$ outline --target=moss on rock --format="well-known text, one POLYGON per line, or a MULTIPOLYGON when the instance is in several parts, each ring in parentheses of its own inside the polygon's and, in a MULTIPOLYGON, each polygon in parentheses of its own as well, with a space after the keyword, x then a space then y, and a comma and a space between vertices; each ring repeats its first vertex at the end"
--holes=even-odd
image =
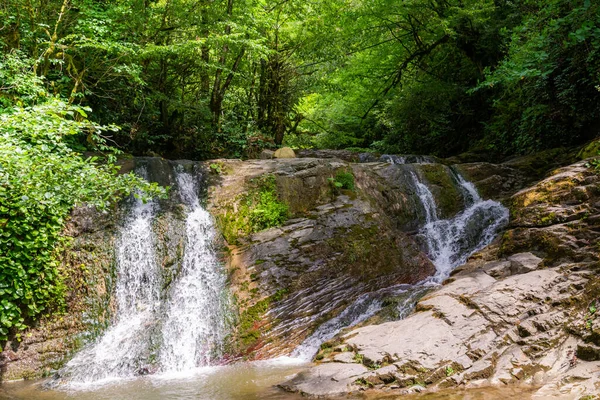
POLYGON ((442 218, 448 218, 454 216, 463 209, 464 203, 461 192, 453 176, 452 172, 447 166, 440 164, 421 164, 416 167, 421 173, 429 185, 434 197, 442 218))

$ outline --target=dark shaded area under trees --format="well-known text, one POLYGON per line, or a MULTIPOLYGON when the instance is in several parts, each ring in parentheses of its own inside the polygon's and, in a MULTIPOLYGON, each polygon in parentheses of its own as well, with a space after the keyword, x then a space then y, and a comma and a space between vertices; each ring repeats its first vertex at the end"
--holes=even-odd
MULTIPOLYGON (((470 150, 499 157, 580 143, 597 135, 600 128, 600 5, 592 0, 460 0, 316 0, 310 1, 218 0, 5 0, 0 6, 1 86, 6 83, 6 74, 36 74, 50 94, 61 97, 70 104, 92 108, 91 120, 122 127, 109 140, 128 153, 194 158, 257 156, 262 148, 287 144, 294 147, 359 148, 394 153, 423 153, 447 156, 470 150), (7 66, 16 60, 31 67, 16 73, 7 66)), ((15 99, 4 89, 0 97, 0 111, 8 112, 15 99)), ((89 147, 84 135, 72 142, 73 149, 83 151, 89 147)))

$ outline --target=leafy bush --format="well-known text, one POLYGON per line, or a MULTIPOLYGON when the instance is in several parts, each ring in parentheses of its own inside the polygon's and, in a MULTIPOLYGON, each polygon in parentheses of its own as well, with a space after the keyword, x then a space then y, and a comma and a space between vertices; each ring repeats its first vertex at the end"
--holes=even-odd
POLYGON ((350 172, 343 171, 336 174, 335 178, 329 178, 330 182, 335 189, 339 189, 354 190, 355 186, 354 175, 350 172))
MULTIPOLYGON (((42 313, 54 309, 59 309, 65 305, 63 277, 69 272, 61 270, 56 257, 57 253, 67 242, 61 235, 64 224, 74 206, 85 203, 102 209, 141 188, 143 196, 164 193, 156 184, 150 184, 132 174, 118 175, 118 168, 110 163, 101 163, 95 158, 84 158, 68 146, 68 138, 83 134, 95 150, 110 151, 100 133, 115 127, 106 127, 97 125, 87 119, 89 109, 71 105, 46 94, 47 101, 27 107, 15 107, 0 114, 0 340, 6 340, 10 332, 24 329, 29 322, 42 313)), ((110 154, 109 160, 114 160, 114 154, 110 154)))
POLYGON ((259 189, 257 193, 253 193, 249 198, 249 202, 251 203, 250 222, 253 231, 258 231, 281 225, 288 217, 288 205, 278 200, 275 178, 272 174, 258 179, 259 189))
POLYGON ((216 217, 226 240, 231 243, 235 243, 239 236, 281 225, 289 217, 289 208, 287 204, 279 200, 277 193, 276 181, 274 175, 266 175, 253 179, 251 183, 253 187, 243 196, 236 211, 230 210, 231 211, 216 217))

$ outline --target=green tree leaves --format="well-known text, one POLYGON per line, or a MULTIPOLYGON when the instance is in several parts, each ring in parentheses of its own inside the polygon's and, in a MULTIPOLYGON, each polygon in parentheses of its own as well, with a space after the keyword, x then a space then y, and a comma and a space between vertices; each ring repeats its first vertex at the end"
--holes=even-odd
MULTIPOLYGON (((136 190, 141 190, 145 196, 165 194, 162 189, 131 174, 117 175, 118 169, 105 159, 86 158, 72 149, 68 140, 80 136, 88 138, 88 148, 102 152, 111 151, 101 133, 117 128, 98 125, 87 119, 90 109, 70 104, 43 92, 36 104, 26 106, 16 99, 15 105, 0 112, 0 340, 5 340, 11 329, 24 329, 27 323, 45 311, 63 307, 65 289, 62 278, 67 271, 61 271, 55 256, 68 241, 61 236, 64 223, 73 207, 85 203, 102 209, 136 190)), ((29 73, 17 78, 37 85, 36 78, 29 73)), ((14 62, 5 58, 2 62, 14 62)))

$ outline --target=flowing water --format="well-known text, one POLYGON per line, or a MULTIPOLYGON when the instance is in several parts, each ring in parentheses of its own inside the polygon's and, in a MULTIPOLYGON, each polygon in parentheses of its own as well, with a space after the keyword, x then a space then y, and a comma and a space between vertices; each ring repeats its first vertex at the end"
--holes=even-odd
MULTIPOLYGON (((154 202, 145 203, 134 198, 130 214, 127 218, 118 241, 116 252, 117 278, 115 294, 118 311, 112 325, 97 342, 78 353, 66 366, 63 373, 71 381, 83 384, 122 377, 133 376, 142 367, 144 355, 151 331, 149 327, 153 325, 160 301, 160 291, 161 281, 159 268, 155 260, 154 251, 155 238, 152 229, 152 224, 158 205, 154 202)), ((146 176, 146 170, 142 168, 137 171, 140 176, 146 176)))
MULTIPOLYGON (((225 273, 212 248, 215 232, 210 214, 201 206, 198 196, 197 177, 176 165, 174 172, 178 194, 186 208, 185 229, 185 248, 181 265, 166 292, 161 294, 166 284, 157 261, 155 237, 152 226, 160 206, 154 202, 146 203, 133 199, 129 216, 122 228, 116 251, 117 277, 115 294, 117 310, 112 326, 95 342, 78 353, 60 372, 61 380, 54 383, 73 388, 84 388, 91 384, 99 384, 152 372, 166 375, 192 371, 197 368, 209 365, 221 355, 221 347, 227 331, 227 316, 228 302, 225 273)), ((144 167, 136 171, 141 176, 148 176, 144 167)))
MULTIPOLYGON (((343 329, 352 327, 370 318, 383 308, 382 295, 400 297, 397 312, 398 318, 403 318, 410 314, 416 303, 425 293, 443 282, 457 266, 464 264, 469 256, 489 244, 500 230, 508 221, 508 210, 498 202, 490 200, 483 200, 472 183, 468 182, 456 171, 452 171, 462 195, 465 209, 451 219, 440 219, 434 196, 426 184, 415 171, 411 171, 410 175, 425 218, 425 223, 418 233, 425 245, 428 256, 437 269, 435 275, 416 285, 398 285, 375 292, 364 294, 337 316, 321 325, 293 351, 292 356, 309 361, 318 351, 322 343, 333 338, 343 329)), ((417 158, 413 156, 395 156, 383 155, 380 160, 393 164, 404 164, 408 161, 412 162, 427 163, 432 161, 426 157, 417 158)))
POLYGON ((162 329, 163 344, 160 350, 160 364, 162 372, 176 372, 185 371, 195 367, 208 365, 222 353, 221 348, 224 338, 227 333, 227 303, 225 274, 212 248, 212 244, 215 234, 211 216, 200 204, 196 181, 191 173, 177 172, 177 183, 182 198, 189 211, 186 220, 186 244, 182 267, 176 282, 172 287, 164 316, 164 323, 162 329))
POLYGON ((440 283, 449 276, 456 267, 465 263, 470 255, 484 247, 492 241, 501 227, 508 223, 508 210, 498 202, 490 200, 483 200, 472 183, 468 182, 459 174, 455 173, 456 180, 463 197, 465 209, 454 217, 450 219, 439 219, 434 197, 430 190, 419 178, 415 173, 411 173, 412 178, 417 189, 416 192, 424 209, 425 217, 425 224, 418 234, 426 241, 427 252, 436 269, 436 274, 431 280, 435 283, 440 283))

